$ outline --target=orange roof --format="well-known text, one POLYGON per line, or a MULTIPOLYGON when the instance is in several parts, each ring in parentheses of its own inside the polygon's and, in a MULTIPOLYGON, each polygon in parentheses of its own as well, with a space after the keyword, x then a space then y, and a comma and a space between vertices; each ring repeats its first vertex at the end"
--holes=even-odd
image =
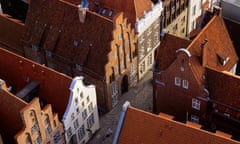
MULTIPOLYGON (((13 95, 12 93, 8 92, 9 91, 5 89, 1 89, 1 85, 0 88, 0 117, 1 121, 0 126, 0 132, 2 136, 4 142, 14 143, 14 139, 13 138, 16 133, 20 130, 22 129, 23 125, 21 120, 20 111, 23 108, 27 105, 27 103, 13 95)), ((3 70, 2 67, 1 70, 3 70)), ((2 80, 1 76, 0 77, 2 80)), ((2 55, 1 57, 3 57, 2 55)))
POLYGON ((208 89, 210 94, 210 98, 215 101, 219 102, 229 107, 240 109, 240 76, 235 75, 229 72, 221 72, 211 69, 208 68, 207 71, 207 79, 208 89))
POLYGON ((164 70, 169 67, 172 63, 177 57, 176 49, 177 50, 181 48, 186 48, 189 44, 191 41, 166 33, 162 41, 161 42, 159 49, 158 47, 157 59, 157 63, 155 68, 160 71, 164 70))
POLYGON ((119 144, 163 144, 191 144, 195 143, 216 144, 239 144, 240 142, 232 140, 229 135, 221 132, 213 133, 208 132, 199 128, 202 126, 189 122, 186 124, 171 120, 169 116, 163 115, 155 115, 129 106, 127 110, 123 124, 118 141, 119 144))
POLYGON ((192 55, 201 56, 203 60, 203 66, 206 66, 214 68, 220 70, 220 71, 225 70, 230 70, 233 66, 238 60, 236 53, 229 35, 222 17, 218 16, 214 16, 202 30, 198 35, 187 48, 190 52, 192 55), (227 58, 228 57, 230 58, 227 64, 223 66, 220 62, 218 58, 223 59, 227 58), (202 53, 202 47, 201 47, 205 40, 207 42, 204 47, 202 53))
POLYGON ((86 69, 94 71, 98 76, 103 77, 105 73, 104 66, 107 64, 108 60, 107 54, 110 52, 110 44, 113 39, 112 32, 114 29, 114 25, 112 20, 104 18, 96 13, 87 10, 85 22, 81 23, 79 19, 78 8, 77 6, 70 3, 64 1, 52 0, 44 1, 36 0, 31 2, 29 9, 28 16, 26 20, 26 30, 23 38, 25 42, 38 46, 39 46, 45 50, 51 51, 54 57, 61 59, 67 63, 72 64, 77 64, 81 66, 86 69))
POLYGON ((69 77, 51 69, 22 57, 8 51, 4 49, 0 48, 0 78, 4 80, 9 85, 11 85, 16 92, 20 91, 23 88, 29 83, 34 80, 40 83, 40 87, 38 92, 36 96, 40 98, 41 99, 43 99, 46 104, 52 104, 53 112, 55 112, 59 113, 59 117, 63 116, 64 113, 68 102, 70 92, 69 89, 70 83, 71 85, 72 78, 69 77))
MULTIPOLYGON (((124 14, 128 19, 130 23, 131 23, 133 27, 137 19, 139 19, 144 16, 144 12, 146 12, 150 10, 153 4, 151 0, 119 0, 115 1, 109 0, 100 0, 102 1, 94 0, 89 0, 90 4, 90 10, 99 12, 104 8, 107 10, 112 10, 113 12, 113 16, 118 13, 121 12, 125 13, 124 14), (99 6, 96 6, 95 2, 99 2, 99 6)), ((68 1, 74 1, 72 0, 65 0, 68 1)), ((105 16, 109 18, 106 14, 105 16)))

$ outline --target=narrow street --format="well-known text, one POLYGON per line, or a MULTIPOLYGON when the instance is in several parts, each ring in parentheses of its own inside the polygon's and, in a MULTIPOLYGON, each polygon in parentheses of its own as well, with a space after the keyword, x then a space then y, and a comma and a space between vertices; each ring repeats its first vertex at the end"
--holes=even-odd
POLYGON ((115 108, 108 113, 101 117, 100 118, 100 128, 99 130, 88 143, 91 144, 111 144, 113 140, 114 135, 118 122, 118 121, 122 107, 125 101, 129 101, 131 105, 132 106, 141 109, 145 111, 152 112, 152 86, 151 82, 152 78, 152 73, 153 72, 149 71, 148 72, 145 76, 138 84, 138 85, 133 88, 131 88, 128 92, 124 94, 122 98, 119 102, 115 107, 115 108), (106 136, 106 135, 109 130, 113 133, 108 136, 106 136))

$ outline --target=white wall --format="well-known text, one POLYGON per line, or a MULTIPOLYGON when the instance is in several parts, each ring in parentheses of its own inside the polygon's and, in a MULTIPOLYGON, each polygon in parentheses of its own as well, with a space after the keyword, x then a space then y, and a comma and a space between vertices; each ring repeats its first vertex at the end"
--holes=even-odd
POLYGON ((69 142, 71 138, 75 137, 75 143, 82 143, 83 141, 87 142, 91 137, 99 128, 99 120, 97 107, 96 94, 95 86, 91 85, 87 86, 84 85, 83 81, 83 77, 75 77, 72 82, 70 88, 70 95, 68 104, 62 120, 64 127, 65 137, 66 143, 70 143, 69 142), (90 124, 89 122, 89 121, 92 115, 94 119, 93 118, 94 123, 93 124, 91 120, 90 124), (87 127, 91 124, 91 127, 87 127), (88 134, 91 132, 93 134, 88 134))
POLYGON ((196 28, 196 19, 201 15, 202 11, 202 4, 206 2, 206 0, 189 0, 188 18, 187 34, 187 35, 191 34, 189 33, 196 28), (195 10, 195 14, 193 14, 194 12, 194 8, 195 10))

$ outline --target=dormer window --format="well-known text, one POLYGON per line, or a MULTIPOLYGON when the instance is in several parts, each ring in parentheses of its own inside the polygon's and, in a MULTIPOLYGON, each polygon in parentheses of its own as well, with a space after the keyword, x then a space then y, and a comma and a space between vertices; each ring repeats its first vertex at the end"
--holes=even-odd
POLYGON ((228 62, 230 59, 230 57, 223 57, 218 54, 217 55, 218 60, 222 66, 225 66, 228 62))
POLYGON ((104 15, 106 12, 107 11, 106 8, 102 8, 104 9, 101 9, 100 14, 104 15))
POLYGON ((112 17, 113 13, 113 10, 110 10, 109 13, 109 17, 112 17))

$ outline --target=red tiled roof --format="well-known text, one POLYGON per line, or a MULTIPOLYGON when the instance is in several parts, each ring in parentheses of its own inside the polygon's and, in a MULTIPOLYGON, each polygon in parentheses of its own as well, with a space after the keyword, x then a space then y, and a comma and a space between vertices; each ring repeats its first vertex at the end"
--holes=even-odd
POLYGON ((102 8, 105 8, 113 11, 113 15, 114 15, 120 12, 123 12, 124 14, 128 19, 130 23, 131 23, 133 27, 136 21, 136 20, 144 16, 144 11, 146 12, 150 10, 153 4, 151 0, 119 0, 115 1, 109 0, 103 0, 99 1, 95 0, 89 0, 90 2, 90 8, 93 12, 95 8, 96 10, 95 3, 95 2, 99 2, 100 7, 99 10, 102 8))
MULTIPOLYGON (((6 90, 2 89, 0 89, 0 120, 1 118, 0 130, 1 136, 2 134, 3 141, 7 142, 14 143, 14 139, 13 138, 16 133, 23 127, 22 120, 21 122, 20 110, 26 106, 27 104, 27 103, 20 99, 16 97, 12 94, 6 90)), ((1 70, 3 70, 2 67, 1 70)), ((1 61, 0 63, 2 63, 1 61)), ((0 77, 1 79, 1 75, 0 77)))
POLYGON ((59 117, 63 116, 64 113, 67 105, 70 93, 69 89, 70 83, 71 85, 72 78, 69 77, 51 69, 44 66, 31 61, 27 59, 10 52, 1 48, 0 49, 0 78, 6 81, 7 84, 11 85, 16 92, 20 91, 23 88, 29 83, 33 80, 34 80, 40 83, 40 87, 38 92, 36 96, 40 98, 41 99, 43 99, 46 104, 52 104, 53 112, 55 112, 59 113, 59 117))
POLYGON ((164 70, 170 66, 177 57, 176 49, 177 50, 181 48, 186 48, 189 44, 191 41, 172 35, 166 33, 162 41, 161 42, 160 46, 158 50, 156 61, 156 70, 160 71, 164 70))
POLYGON ((230 136, 220 132, 212 133, 199 129, 200 126, 189 122, 185 124, 171 120, 167 117, 163 115, 156 115, 149 113, 143 111, 132 107, 128 107, 123 124, 119 138, 118 143, 121 144, 165 144, 192 144, 196 143, 215 144, 235 144, 240 143, 229 138, 230 136))
POLYGON ((189 50, 191 54, 197 56, 202 57, 202 64, 204 67, 206 66, 217 69, 221 71, 224 70, 230 70, 233 66, 238 60, 236 53, 227 30, 222 17, 218 16, 214 16, 202 30, 198 35, 187 48, 187 50, 189 50), (225 59, 228 57, 230 58, 226 65, 223 66, 219 60, 219 58, 225 59), (201 46, 204 42, 206 39, 207 41, 202 52, 202 48, 201 46))
POLYGON ((219 102, 225 105, 239 109, 240 109, 240 76, 238 76, 228 72, 221 72, 211 69, 208 68, 207 71, 207 79, 208 89, 211 95, 210 96, 211 99, 215 101, 219 102))
POLYGON ((20 42, 23 32, 24 28, 24 24, 17 20, 12 18, 11 16, 4 14, 0 14, 0 34, 1 32, 0 41, 0 46, 3 47, 10 49, 15 52, 21 55, 23 54, 23 50, 22 46, 21 41, 20 42))
POLYGON ((104 76, 105 72, 104 66, 107 64, 108 60, 107 55, 110 51, 110 44, 113 39, 112 32, 114 28, 113 21, 105 18, 91 11, 87 11, 86 15, 86 19, 84 23, 80 23, 78 12, 78 8, 77 6, 67 2, 54 0, 41 1, 37 0, 30 3, 28 16, 26 22, 26 30, 24 38, 25 41, 41 47, 45 50, 48 50, 52 52, 54 56, 62 58, 64 60, 68 60, 68 63, 73 64, 78 64, 84 67, 93 71, 101 76, 104 76), (77 41, 77 46, 74 46, 74 41, 77 41))

